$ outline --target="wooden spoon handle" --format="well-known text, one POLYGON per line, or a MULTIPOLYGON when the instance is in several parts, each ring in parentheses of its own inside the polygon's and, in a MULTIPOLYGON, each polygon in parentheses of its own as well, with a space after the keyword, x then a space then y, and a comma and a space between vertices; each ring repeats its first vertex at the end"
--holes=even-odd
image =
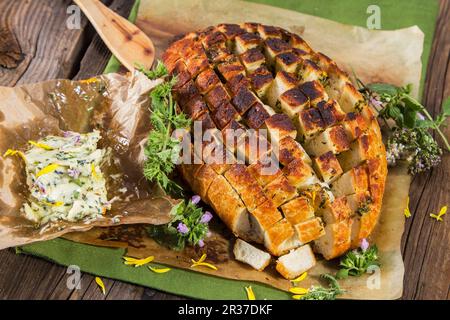
POLYGON ((130 22, 114 12, 97 0, 74 0, 92 24, 104 42, 110 50, 127 69, 133 71, 136 63, 141 64, 147 68, 152 66, 155 56, 155 50, 152 41, 138 28, 130 22))

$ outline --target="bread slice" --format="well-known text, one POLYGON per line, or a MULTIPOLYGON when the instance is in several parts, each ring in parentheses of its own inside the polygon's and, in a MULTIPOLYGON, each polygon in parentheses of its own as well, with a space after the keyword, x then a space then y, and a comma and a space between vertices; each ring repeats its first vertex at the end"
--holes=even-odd
POLYGON ((266 252, 259 249, 240 239, 236 239, 233 251, 236 260, 243 262, 249 265, 255 269, 261 271, 265 269, 269 264, 271 260, 271 256, 266 252))
POLYGON ((294 250, 289 253, 278 258, 276 265, 276 269, 284 278, 289 279, 293 279, 301 275, 301 274, 315 266, 316 260, 310 245, 307 244, 294 250))

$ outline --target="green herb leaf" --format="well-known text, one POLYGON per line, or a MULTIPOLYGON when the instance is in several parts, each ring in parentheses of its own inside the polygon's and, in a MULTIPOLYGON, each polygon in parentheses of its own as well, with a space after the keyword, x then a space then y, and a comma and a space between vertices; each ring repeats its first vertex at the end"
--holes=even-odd
POLYGON ((369 267, 375 265, 379 266, 378 257, 378 249, 375 244, 366 250, 358 249, 350 251, 344 256, 341 258, 339 266, 340 266, 340 270, 336 273, 336 278, 341 279, 347 278, 349 276, 360 276, 365 273, 369 267))
MULTIPOLYGON (((170 136, 174 130, 186 128, 190 126, 190 121, 185 114, 176 112, 176 104, 172 97, 171 91, 177 80, 174 76, 169 80, 164 82, 153 89, 150 94, 151 102, 151 114, 150 119, 152 126, 144 152, 146 158, 143 171, 147 180, 158 183, 166 192, 175 193, 180 193, 183 189, 169 177, 175 167, 176 160, 179 155, 181 147, 181 141, 170 136)), ((140 70, 151 79, 162 77, 167 75, 167 68, 159 60, 154 70, 140 70)))
POLYGON ((442 109, 443 115, 446 117, 450 117, 450 97, 449 97, 443 102, 442 109))
POLYGON ((321 278, 329 283, 329 287, 325 288, 321 286, 312 286, 307 293, 300 298, 300 300, 335 300, 337 296, 345 292, 340 288, 340 287, 336 279, 332 275, 328 274, 321 274, 321 278))
POLYGON ((372 83, 365 86, 371 91, 377 93, 381 95, 385 94, 388 95, 393 96, 397 94, 399 90, 399 87, 390 84, 382 83, 372 83))

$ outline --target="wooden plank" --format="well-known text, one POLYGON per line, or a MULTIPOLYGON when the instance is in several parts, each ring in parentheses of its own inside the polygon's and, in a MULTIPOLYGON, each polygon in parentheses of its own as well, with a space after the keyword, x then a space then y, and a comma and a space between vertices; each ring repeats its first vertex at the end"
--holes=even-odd
MULTIPOLYGON (((448 248, 450 241, 450 219, 446 218, 442 223, 430 218, 428 214, 438 212, 441 207, 450 203, 450 156, 448 152, 443 157, 441 165, 427 173, 417 176, 413 180, 410 195, 410 205, 412 216, 407 222, 403 242, 403 248, 405 267, 404 299, 448 299, 450 287, 450 254, 448 248)), ((444 98, 450 96, 450 40, 448 36, 450 32, 450 2, 441 0, 441 7, 427 75, 425 91, 424 102, 431 114, 435 115, 439 113, 444 98)), ((448 126, 445 130, 446 137, 450 137, 450 131, 448 126)))

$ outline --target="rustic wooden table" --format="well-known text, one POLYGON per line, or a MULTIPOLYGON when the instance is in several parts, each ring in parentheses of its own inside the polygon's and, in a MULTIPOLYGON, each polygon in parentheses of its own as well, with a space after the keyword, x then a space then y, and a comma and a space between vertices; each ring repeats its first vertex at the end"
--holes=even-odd
MULTIPOLYGON (((67 8, 72 4, 70 0, 0 0, 0 86, 11 86, 57 78, 82 79, 101 73, 110 57, 110 53, 84 17, 81 20, 81 28, 73 30, 66 28, 67 8)), ((429 218, 429 213, 437 211, 442 205, 450 203, 450 156, 448 152, 443 158, 442 165, 427 173, 414 178, 411 188, 410 207, 413 216, 407 220, 402 245, 405 264, 404 299, 450 299, 450 219, 446 218, 441 224, 429 218)), ((54 264, 31 256, 16 255, 13 249, 0 251, 0 299, 183 299, 179 297, 154 290, 117 281, 105 279, 107 293, 104 297, 98 289, 91 275, 83 274, 81 281, 81 289, 69 290, 66 285, 66 268, 54 264)), ((438 113, 443 98, 450 96, 450 1, 441 0, 441 6, 426 82, 424 101, 432 114, 438 113)), ((133 0, 107 0, 106 4, 124 16, 129 16, 133 0)), ((446 129, 447 137, 450 129, 446 129)))

